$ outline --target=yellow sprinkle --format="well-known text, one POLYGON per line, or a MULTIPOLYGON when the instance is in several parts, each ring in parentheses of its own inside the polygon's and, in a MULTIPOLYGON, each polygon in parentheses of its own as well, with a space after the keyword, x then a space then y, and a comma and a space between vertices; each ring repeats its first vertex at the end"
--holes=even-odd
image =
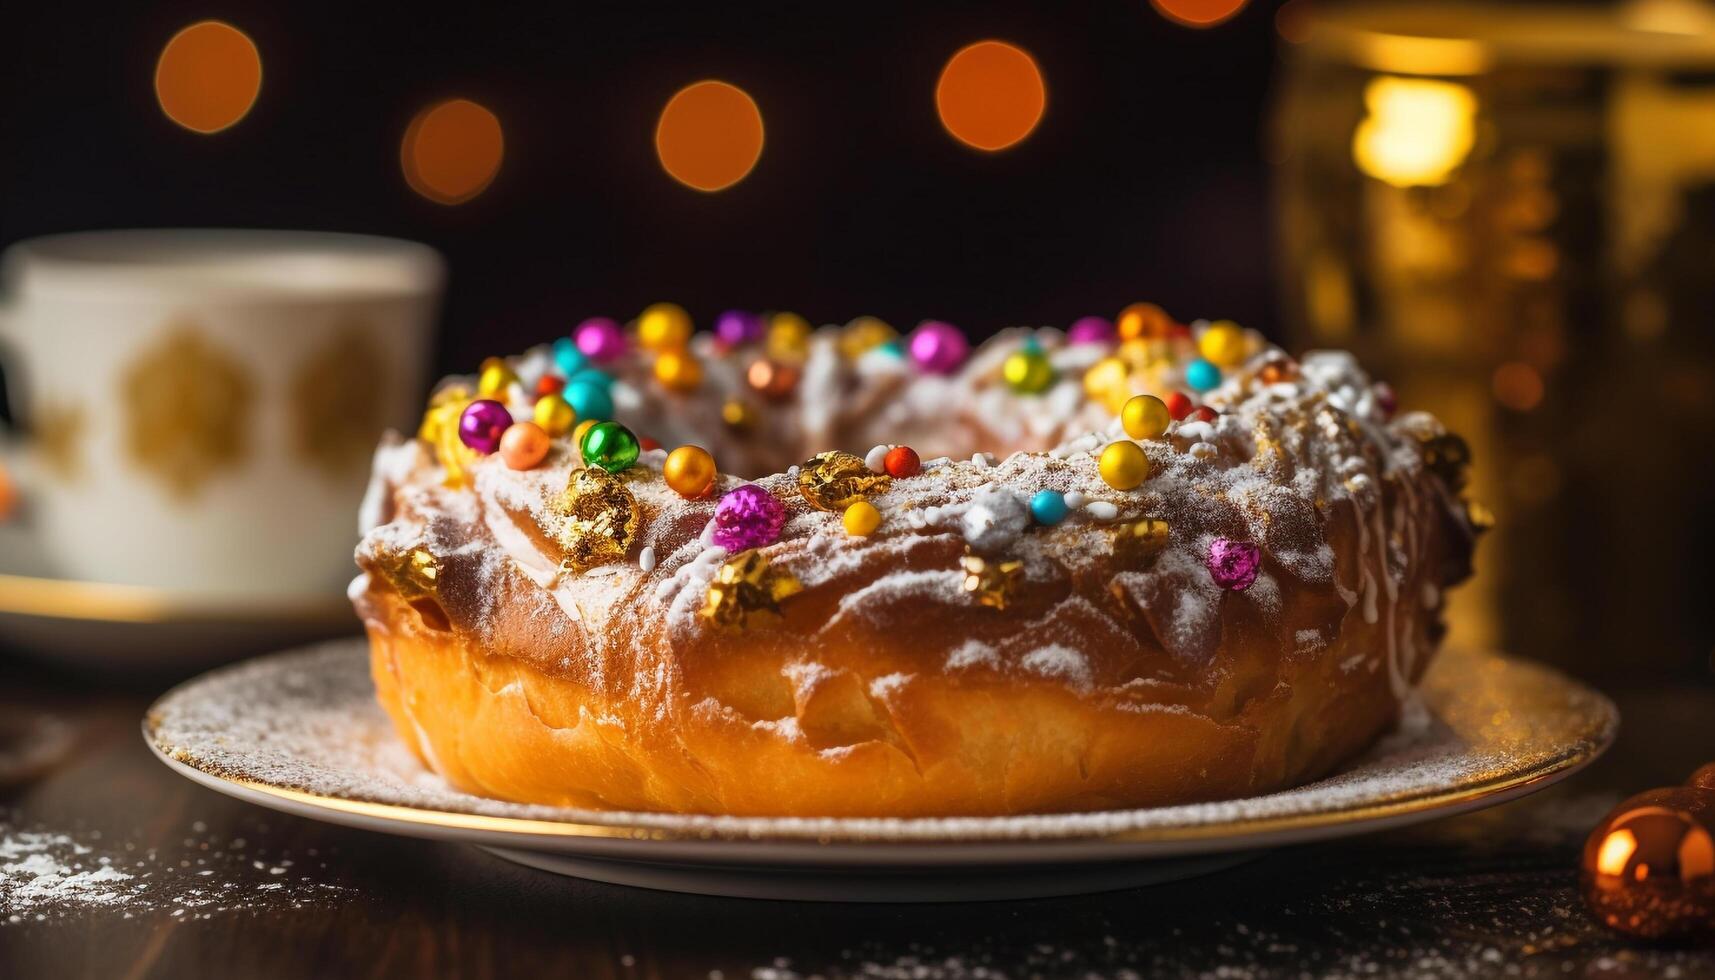
POLYGON ((1134 439, 1144 440, 1159 438, 1164 434, 1171 420, 1171 416, 1164 402, 1153 395, 1143 394, 1130 398, 1123 406, 1121 414, 1122 425, 1127 435, 1134 439))
POLYGON ((1119 490, 1131 490, 1142 484, 1150 473, 1150 464, 1147 456, 1135 442, 1119 441, 1108 445, 1102 452, 1099 461, 1099 471, 1102 478, 1109 486, 1119 490))
POLYGON ((576 412, 564 398, 557 394, 544 395, 536 401, 533 410, 533 421, 551 437, 558 437, 565 434, 576 421, 576 412))
POLYGON ((1247 340, 1244 330, 1234 322, 1225 320, 1215 322, 1206 329, 1198 340, 1199 353, 1207 360, 1222 368, 1236 367, 1243 363, 1247 354, 1247 340))
POLYGON ((587 419, 578 423, 573 432, 572 442, 574 446, 579 447, 581 453, 581 444, 586 433, 599 421, 595 419, 587 419))
POLYGON ((683 348, 688 342, 692 332, 692 324, 689 316, 683 308, 671 303, 658 303, 647 307, 637 319, 638 343, 647 350, 661 352, 683 348))
POLYGON ((858 501, 845 508, 843 516, 844 526, 848 534, 861 537, 873 533, 880 525, 882 518, 880 513, 873 505, 866 501, 858 501))

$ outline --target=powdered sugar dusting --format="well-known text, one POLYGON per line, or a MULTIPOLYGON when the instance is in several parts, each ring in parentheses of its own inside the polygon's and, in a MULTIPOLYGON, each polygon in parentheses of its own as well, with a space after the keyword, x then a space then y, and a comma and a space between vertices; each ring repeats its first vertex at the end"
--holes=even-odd
POLYGON ((313 853, 299 857, 262 850, 241 837, 228 839, 210 832, 203 822, 194 822, 178 847, 141 847, 134 842, 106 840, 99 831, 76 834, 41 828, 16 827, 0 819, 0 928, 101 913, 129 918, 145 914, 195 919, 233 912, 266 912, 326 900, 345 901, 351 893, 344 887, 317 880, 312 869, 327 866, 313 853))

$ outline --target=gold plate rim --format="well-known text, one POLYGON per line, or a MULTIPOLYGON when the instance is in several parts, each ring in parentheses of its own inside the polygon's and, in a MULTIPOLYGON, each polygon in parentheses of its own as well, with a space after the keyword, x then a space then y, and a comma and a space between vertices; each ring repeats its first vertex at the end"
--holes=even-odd
POLYGON ((195 623, 286 623, 333 624, 355 619, 348 600, 339 595, 223 596, 217 593, 191 593, 145 586, 0 573, 0 615, 108 623, 161 625, 195 623))
MULTIPOLYGON (((428 808, 328 795, 221 772, 157 737, 157 708, 197 679, 169 691, 143 716, 144 740, 164 763, 204 786, 264 805, 280 804, 309 810, 333 822, 361 825, 362 821, 386 821, 425 833, 483 833, 513 840, 512 845, 543 838, 625 841, 918 847, 953 844, 1032 847, 1075 844, 1196 845, 1220 842, 1238 846, 1288 838, 1307 839, 1364 824, 1372 829, 1466 811, 1526 794, 1572 774, 1600 756, 1614 742, 1620 718, 1616 707, 1606 696, 1544 665, 1479 651, 1446 651, 1439 663, 1448 669, 1493 669, 1523 676, 1542 686, 1542 701, 1581 699, 1580 727, 1554 753, 1520 769, 1434 791, 1287 814, 1036 837, 967 832, 930 836, 897 836, 843 829, 758 831, 753 827, 671 827, 653 822, 681 815, 616 813, 606 822, 547 819, 428 808)), ((810 821, 818 824, 877 823, 877 819, 810 821)), ((961 818, 961 825, 1014 818, 961 818)), ((766 822, 774 818, 714 818, 736 822, 766 822)), ((1426 697, 1435 697, 1435 685, 1425 685, 1426 697)), ((1449 705, 1432 705, 1441 718, 1449 705)), ((1512 676, 1509 681, 1518 688, 1522 677, 1512 676)), ((1528 704, 1508 709, 1528 713, 1528 704)))

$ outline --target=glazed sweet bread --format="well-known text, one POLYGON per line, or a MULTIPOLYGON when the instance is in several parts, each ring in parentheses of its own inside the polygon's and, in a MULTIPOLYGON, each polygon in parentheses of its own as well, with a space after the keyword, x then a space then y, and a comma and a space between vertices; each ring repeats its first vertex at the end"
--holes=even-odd
POLYGON ((1114 328, 1084 320, 1072 330, 1011 330, 968 352, 957 332, 933 322, 900 339, 874 320, 812 331, 794 318, 745 318, 693 336, 680 310, 657 306, 629 328, 592 320, 572 337, 442 384, 416 438, 390 438, 378 452, 352 596, 369 632, 377 694, 405 741, 429 768, 466 792, 528 803, 711 814, 833 816, 994 815, 1144 806, 1237 797, 1281 788, 1328 773, 1390 726, 1439 641, 1444 591, 1467 575, 1482 513, 1462 498, 1464 445, 1427 414, 1400 414, 1346 353, 1313 353, 1298 362, 1232 323, 1179 325, 1152 307, 1128 308, 1114 328))

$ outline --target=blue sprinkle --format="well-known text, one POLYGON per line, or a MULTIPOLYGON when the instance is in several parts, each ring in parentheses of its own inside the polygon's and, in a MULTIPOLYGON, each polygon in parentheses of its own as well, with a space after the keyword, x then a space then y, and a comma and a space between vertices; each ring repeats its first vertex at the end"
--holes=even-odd
POLYGON ((564 394, 566 401, 571 404, 579 421, 592 420, 604 421, 612 418, 614 411, 612 397, 603 385, 586 380, 581 380, 575 383, 568 384, 564 394))
POLYGON ((1212 363, 1204 359, 1196 359, 1186 366, 1184 376, 1187 385, 1198 392, 1205 392, 1216 388, 1221 382, 1221 373, 1219 368, 1212 363))
POLYGON ((1039 524, 1051 526, 1059 523, 1065 519, 1068 513, 1068 508, 1063 493, 1050 490, 1036 492, 1030 499, 1029 506, 1033 517, 1039 524))
POLYGON ((585 367, 588 362, 587 358, 577 347, 574 341, 566 336, 555 340, 553 347, 553 355, 557 368, 562 375, 569 378, 585 367))
POLYGON ((889 340, 877 345, 874 349, 890 355, 896 358, 904 358, 905 354, 904 345, 898 340, 889 340))
POLYGON ((611 375, 599 369, 586 366, 568 377, 568 385, 581 383, 597 385, 605 389, 610 389, 615 381, 611 375))

